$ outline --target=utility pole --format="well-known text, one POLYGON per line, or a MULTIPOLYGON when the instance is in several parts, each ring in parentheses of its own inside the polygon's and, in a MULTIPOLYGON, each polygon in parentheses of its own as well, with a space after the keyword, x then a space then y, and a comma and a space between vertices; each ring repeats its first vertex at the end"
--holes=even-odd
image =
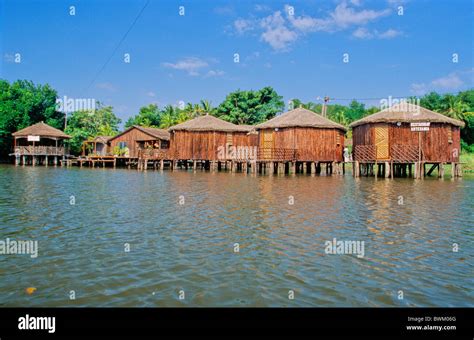
POLYGON ((328 103, 330 99, 327 95, 326 97, 325 95, 323 104, 322 109, 322 116, 325 117, 327 116, 327 103, 328 103))

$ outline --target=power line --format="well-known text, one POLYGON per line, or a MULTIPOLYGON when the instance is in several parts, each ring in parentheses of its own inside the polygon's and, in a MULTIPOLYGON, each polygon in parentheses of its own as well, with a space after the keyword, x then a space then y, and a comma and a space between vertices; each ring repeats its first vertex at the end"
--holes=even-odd
MULTIPOLYGON (((350 101, 354 100, 358 101, 367 100, 373 100, 388 99, 388 97, 382 97, 364 98, 334 98, 330 97, 329 100, 334 101, 338 101, 336 100, 343 101, 350 101)), ((400 98, 406 98, 415 97, 413 95, 409 96, 389 96, 395 99, 400 98)))
POLYGON ((150 1, 151 0, 147 0, 147 1, 141 9, 137 16, 136 16, 134 20, 120 40, 109 57, 99 70, 95 75, 92 80, 84 91, 84 92, 88 90, 93 84, 97 78, 102 72, 106 67, 114 55, 128 35, 133 28, 140 17, 148 5, 150 1))

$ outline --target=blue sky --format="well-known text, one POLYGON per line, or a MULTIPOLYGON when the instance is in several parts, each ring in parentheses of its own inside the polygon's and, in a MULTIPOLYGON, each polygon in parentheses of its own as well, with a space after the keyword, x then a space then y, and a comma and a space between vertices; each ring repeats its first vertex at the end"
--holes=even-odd
MULTIPOLYGON (((192 102, 207 98, 216 107, 229 92, 239 89, 256 89, 271 85, 287 101, 293 98, 318 102, 325 94, 334 99, 332 103, 347 104, 349 98, 383 98, 423 94, 428 91, 453 92, 473 87, 473 6, 470 0, 442 0, 436 1, 408 0, 252 1, 150 1, 132 28, 132 24, 147 0, 122 1, 16 1, 0 0, 0 77, 8 80, 27 79, 39 83, 48 83, 56 89, 59 95, 71 98, 94 98, 114 107, 118 116, 125 119, 137 113, 139 108, 150 103, 178 105, 179 101, 192 102), (123 62, 125 53, 130 53, 130 63, 123 62), (75 6, 75 15, 70 15, 70 5, 75 6), (344 52, 348 54, 349 62, 343 63, 344 52), (458 54, 458 63, 453 62, 453 53, 458 54), (112 56, 114 50, 124 36, 124 40, 112 56), (239 56, 239 63, 234 62, 236 52, 239 56), (180 6, 184 6, 184 15, 180 15, 180 6), (14 62, 19 53, 22 62, 14 62)), ((368 104, 377 104, 379 100, 362 100, 368 104)))

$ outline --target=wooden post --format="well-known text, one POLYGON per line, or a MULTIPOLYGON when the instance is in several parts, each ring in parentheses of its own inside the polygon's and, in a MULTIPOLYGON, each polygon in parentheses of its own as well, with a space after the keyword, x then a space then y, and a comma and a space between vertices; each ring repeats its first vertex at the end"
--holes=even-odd
POLYGON ((356 179, 357 178, 360 176, 360 170, 359 161, 354 161, 353 166, 353 175, 356 179))
POLYGON ((311 174, 315 174, 316 172, 316 164, 315 162, 311 162, 311 174))
POLYGON ((384 162, 384 177, 387 178, 391 175, 390 174, 389 162, 384 162))
POLYGON ((394 177, 394 168, 393 161, 391 161, 390 164, 390 174, 392 180, 394 177))
POLYGON ((290 163, 290 170, 289 170, 291 174, 295 174, 296 172, 296 163, 297 162, 293 161, 291 162, 290 163))

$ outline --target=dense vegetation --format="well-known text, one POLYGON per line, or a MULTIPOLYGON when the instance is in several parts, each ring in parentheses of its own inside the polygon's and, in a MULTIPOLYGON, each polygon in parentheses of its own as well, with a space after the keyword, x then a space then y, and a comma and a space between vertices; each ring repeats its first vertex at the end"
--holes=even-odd
MULTIPOLYGON (((157 105, 153 104, 140 108, 139 112, 126 121, 125 126, 139 125, 153 127, 166 128, 204 114, 208 113, 237 124, 257 124, 267 120, 284 111, 285 107, 282 97, 271 87, 265 87, 259 90, 235 91, 226 96, 223 102, 214 108, 206 99, 197 104, 189 103, 181 107, 168 105, 160 109, 157 105)), ((11 133, 35 123, 42 121, 54 127, 63 129, 65 125, 64 113, 58 111, 56 105, 57 92, 48 85, 36 85, 29 81, 19 80, 11 83, 0 79, 0 158, 7 159, 12 145, 11 133)), ((113 112, 113 107, 97 104, 95 110, 74 112, 68 115, 66 132, 73 137, 70 142, 71 151, 79 153, 83 141, 101 135, 111 136, 118 133, 120 120, 113 112)), ((419 98, 421 106, 457 119, 463 120, 467 125, 461 132, 463 151, 474 152, 474 88, 457 94, 440 94, 433 92, 419 98)), ((331 104, 327 106, 327 117, 346 126, 352 122, 380 110, 376 107, 366 108, 364 104, 354 100, 349 105, 331 104)), ((291 104, 292 108, 301 106, 318 113, 322 112, 322 104, 311 102, 304 103, 298 99, 292 99, 291 104)))

